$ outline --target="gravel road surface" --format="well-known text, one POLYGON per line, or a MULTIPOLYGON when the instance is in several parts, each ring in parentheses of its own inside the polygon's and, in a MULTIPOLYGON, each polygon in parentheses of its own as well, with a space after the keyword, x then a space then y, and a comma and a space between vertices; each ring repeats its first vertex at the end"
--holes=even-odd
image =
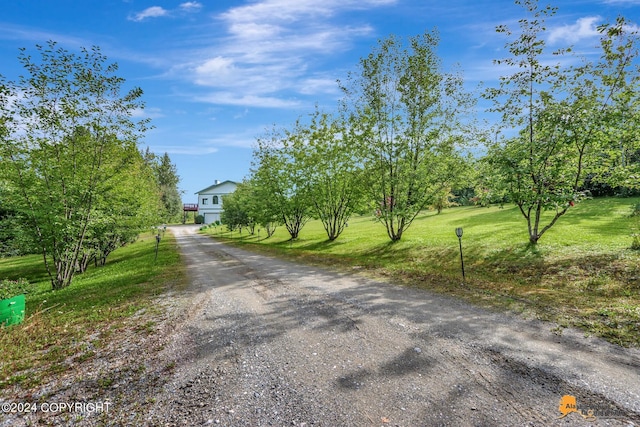
POLYGON ((291 263, 237 249, 197 234, 193 226, 173 227, 191 274, 192 295, 184 322, 175 328, 168 351, 180 362, 146 420, 155 425, 294 426, 473 426, 640 425, 640 352, 636 349, 623 349, 570 330, 556 336, 553 325, 489 312, 450 298, 347 274, 291 263), (560 412, 560 400, 566 395, 575 397, 575 412, 568 399, 560 412))
POLYGON ((166 309, 141 313, 95 348, 95 356, 82 362, 70 359, 68 370, 34 390, 10 388, 0 392, 0 427, 43 425, 70 426, 300 426, 640 426, 640 349, 624 349, 564 328, 561 335, 554 334, 555 325, 485 311, 452 298, 372 280, 358 275, 299 265, 234 248, 197 233, 197 226, 170 227, 180 245, 189 272, 189 289, 157 300, 166 309), (38 412, 16 413, 4 411, 5 406, 18 402, 39 402, 38 412), (108 410, 90 410, 88 404, 110 405, 108 410), (81 406, 64 409, 65 402, 81 406))

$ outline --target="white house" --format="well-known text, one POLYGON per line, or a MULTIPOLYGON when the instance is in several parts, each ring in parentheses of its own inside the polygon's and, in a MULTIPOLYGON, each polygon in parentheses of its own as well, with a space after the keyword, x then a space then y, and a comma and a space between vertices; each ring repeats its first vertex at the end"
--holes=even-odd
POLYGON ((198 195, 198 214, 204 216, 204 224, 209 224, 221 219, 220 216, 223 210, 223 198, 236 190, 237 183, 229 180, 221 182, 216 179, 214 184, 202 190, 194 193, 198 195))

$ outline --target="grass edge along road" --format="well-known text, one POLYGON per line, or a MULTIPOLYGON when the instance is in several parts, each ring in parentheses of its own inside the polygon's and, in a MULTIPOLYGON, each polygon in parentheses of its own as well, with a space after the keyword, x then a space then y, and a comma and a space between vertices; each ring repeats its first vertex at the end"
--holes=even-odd
POLYGON ((640 197, 630 198, 599 198, 584 201, 571 209, 542 238, 536 247, 529 247, 525 222, 515 206, 502 207, 456 207, 444 210, 441 214, 426 212, 420 215, 399 242, 391 243, 385 234, 384 227, 369 216, 353 217, 343 234, 333 242, 328 242, 320 221, 311 220, 302 230, 298 239, 291 241, 284 227, 280 227, 272 237, 267 240, 264 230, 249 234, 246 230, 229 232, 224 226, 205 226, 201 232, 248 249, 314 264, 338 268, 458 297, 485 308, 510 311, 522 316, 554 322, 554 329, 559 335, 564 327, 577 327, 589 335, 595 335, 622 346, 640 346, 640 251, 631 250, 631 234, 638 231, 640 216, 632 216, 633 207, 640 203, 640 197), (462 285, 458 239, 455 233, 456 227, 462 227, 464 232, 462 240, 466 278, 462 285))
POLYGON ((186 285, 185 273, 174 237, 169 232, 161 239, 155 261, 155 237, 147 232, 135 242, 112 252, 105 266, 97 268, 90 267, 85 273, 77 275, 69 287, 56 291, 51 291, 51 284, 44 268, 41 255, 35 255, 0 259, 0 273, 3 278, 16 279, 22 276, 34 285, 34 291, 26 295, 26 315, 23 323, 6 328, 0 328, 0 346, 2 353, 0 364, 0 390, 15 384, 24 388, 35 387, 52 376, 57 375, 94 356, 96 348, 107 345, 110 340, 115 339, 124 328, 133 328, 142 333, 153 333, 153 313, 160 309, 153 303, 157 298, 168 292, 182 289, 186 285))

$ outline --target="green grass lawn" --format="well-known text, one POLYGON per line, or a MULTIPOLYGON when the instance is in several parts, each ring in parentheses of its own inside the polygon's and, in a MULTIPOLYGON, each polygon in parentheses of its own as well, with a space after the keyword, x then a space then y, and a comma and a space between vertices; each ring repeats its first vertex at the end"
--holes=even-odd
MULTIPOLYGON (((26 318, 22 324, 0 329, 0 347, 2 351, 0 362, 0 389, 12 384, 19 384, 25 387, 35 386, 48 376, 62 372, 70 368, 69 361, 78 362, 90 358, 95 354, 92 349, 105 344, 111 336, 117 336, 118 328, 131 327, 126 325, 128 319, 143 312, 151 312, 156 309, 153 304, 153 297, 175 289, 180 289, 185 285, 184 272, 174 239, 168 232, 160 243, 157 260, 155 260, 155 237, 149 234, 144 235, 136 242, 119 249, 111 254, 105 266, 97 268, 90 267, 85 273, 77 275, 69 288, 51 292, 51 284, 45 270, 41 256, 29 256, 0 259, 0 279, 27 278, 34 286, 34 291, 26 295, 26 318)), ((150 325, 140 324, 141 331, 150 325)))
POLYGON ((283 226, 270 238, 266 240, 264 231, 254 235, 231 233, 221 227, 205 229, 205 233, 259 250, 300 259, 307 262, 350 268, 357 266, 359 271, 405 284, 461 297, 476 304, 495 309, 513 311, 523 315, 557 322, 559 334, 562 327, 571 326, 582 328, 586 333, 601 336, 617 344, 640 346, 640 252, 631 250, 631 234, 639 225, 640 217, 631 217, 632 206, 640 202, 640 198, 600 198, 585 201, 572 208, 541 239, 536 248, 529 246, 525 220, 515 207, 458 207, 445 210, 439 215, 429 211, 418 217, 399 242, 390 243, 382 224, 376 222, 369 216, 352 218, 347 229, 335 242, 328 242, 320 221, 311 221, 303 229, 296 241, 291 242, 283 226), (458 240, 455 234, 455 227, 462 227, 466 282, 462 284, 458 240))

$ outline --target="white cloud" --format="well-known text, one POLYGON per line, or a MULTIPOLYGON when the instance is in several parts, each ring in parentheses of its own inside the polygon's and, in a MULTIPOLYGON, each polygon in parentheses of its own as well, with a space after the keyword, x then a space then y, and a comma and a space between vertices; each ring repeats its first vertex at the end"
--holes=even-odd
POLYGON ((152 107, 150 108, 137 108, 132 111, 132 118, 160 118, 165 116, 159 108, 152 107))
POLYGON ((574 25, 566 25, 552 29, 548 39, 549 43, 553 44, 559 41, 564 41, 573 44, 585 39, 595 37, 599 35, 597 28, 597 23, 602 19, 598 16, 594 16, 590 17, 579 18, 574 25))
POLYGON ((283 31, 283 27, 276 25, 252 22, 237 22, 230 24, 229 29, 230 33, 248 39, 263 40, 267 38, 276 36, 283 31))
POLYGON ((302 72, 300 61, 284 58, 279 62, 271 62, 265 57, 261 63, 255 63, 231 56, 224 57, 218 56, 189 68, 193 82, 199 85, 246 93, 259 94, 272 93, 279 90, 291 87, 296 76, 302 72))
MULTIPOLYGON (((174 63, 167 75, 184 77, 199 86, 210 88, 212 92, 193 95, 197 101, 215 104, 265 108, 295 108, 303 105, 305 96, 325 95, 336 96, 336 79, 342 76, 325 75, 321 72, 309 77, 309 70, 333 61, 334 56, 342 54, 353 47, 356 39, 374 35, 374 28, 365 22, 342 19, 345 12, 392 5, 399 0, 292 0, 255 0, 241 6, 233 7, 214 17, 214 21, 207 31, 192 39, 193 46, 200 46, 187 53, 181 51, 179 60, 177 55, 170 55, 174 63)), ((199 2, 182 2, 180 9, 199 10, 199 2)))
POLYGON ((331 17, 343 10, 365 9, 373 7, 377 7, 394 4, 398 0, 326 0, 322 1, 312 0, 264 0, 245 6, 236 7, 223 14, 223 18, 228 21, 237 22, 254 22, 257 20, 266 21, 291 22, 310 17, 314 18, 323 17, 331 17))
POLYGON ((286 100, 275 97, 263 96, 252 94, 236 92, 215 92, 207 95, 197 97, 196 101, 218 104, 252 107, 265 108, 292 108, 300 105, 300 101, 296 100, 286 100))
POLYGON ((339 93, 339 89, 338 84, 335 78, 315 78, 313 77, 302 80, 299 92, 306 95, 312 95, 322 93, 332 93, 336 94, 339 93))
POLYGON ((191 1, 180 4, 179 8, 184 11, 197 11, 201 9, 202 8, 202 4, 198 2, 192 1, 191 1))
MULTIPOLYGON (((234 75, 234 68, 232 59, 219 56, 207 60, 203 63, 195 67, 195 73, 197 77, 196 81, 200 84, 207 85, 209 80, 218 80, 223 81, 234 75)), ((217 83, 213 85, 219 85, 217 83)))
POLYGON ((173 10, 167 10, 162 7, 158 6, 153 6, 146 9, 129 17, 128 19, 133 21, 138 22, 142 21, 148 18, 152 18, 167 17, 175 14, 178 12, 185 12, 190 13, 199 11, 203 7, 201 3, 193 1, 191 1, 180 4, 178 8, 173 10))
POLYGON ((129 16, 129 20, 139 22, 145 19, 150 18, 154 18, 166 16, 170 13, 167 10, 159 6, 152 6, 130 17, 129 16))
POLYGON ((255 127, 251 127, 242 131, 230 133, 221 133, 214 137, 198 135, 193 135, 191 139, 193 143, 187 146, 173 145, 165 145, 155 146, 151 149, 156 153, 164 153, 186 155, 205 155, 215 153, 219 151, 221 147, 225 147, 252 148, 255 144, 256 136, 264 132, 264 128, 255 127))

